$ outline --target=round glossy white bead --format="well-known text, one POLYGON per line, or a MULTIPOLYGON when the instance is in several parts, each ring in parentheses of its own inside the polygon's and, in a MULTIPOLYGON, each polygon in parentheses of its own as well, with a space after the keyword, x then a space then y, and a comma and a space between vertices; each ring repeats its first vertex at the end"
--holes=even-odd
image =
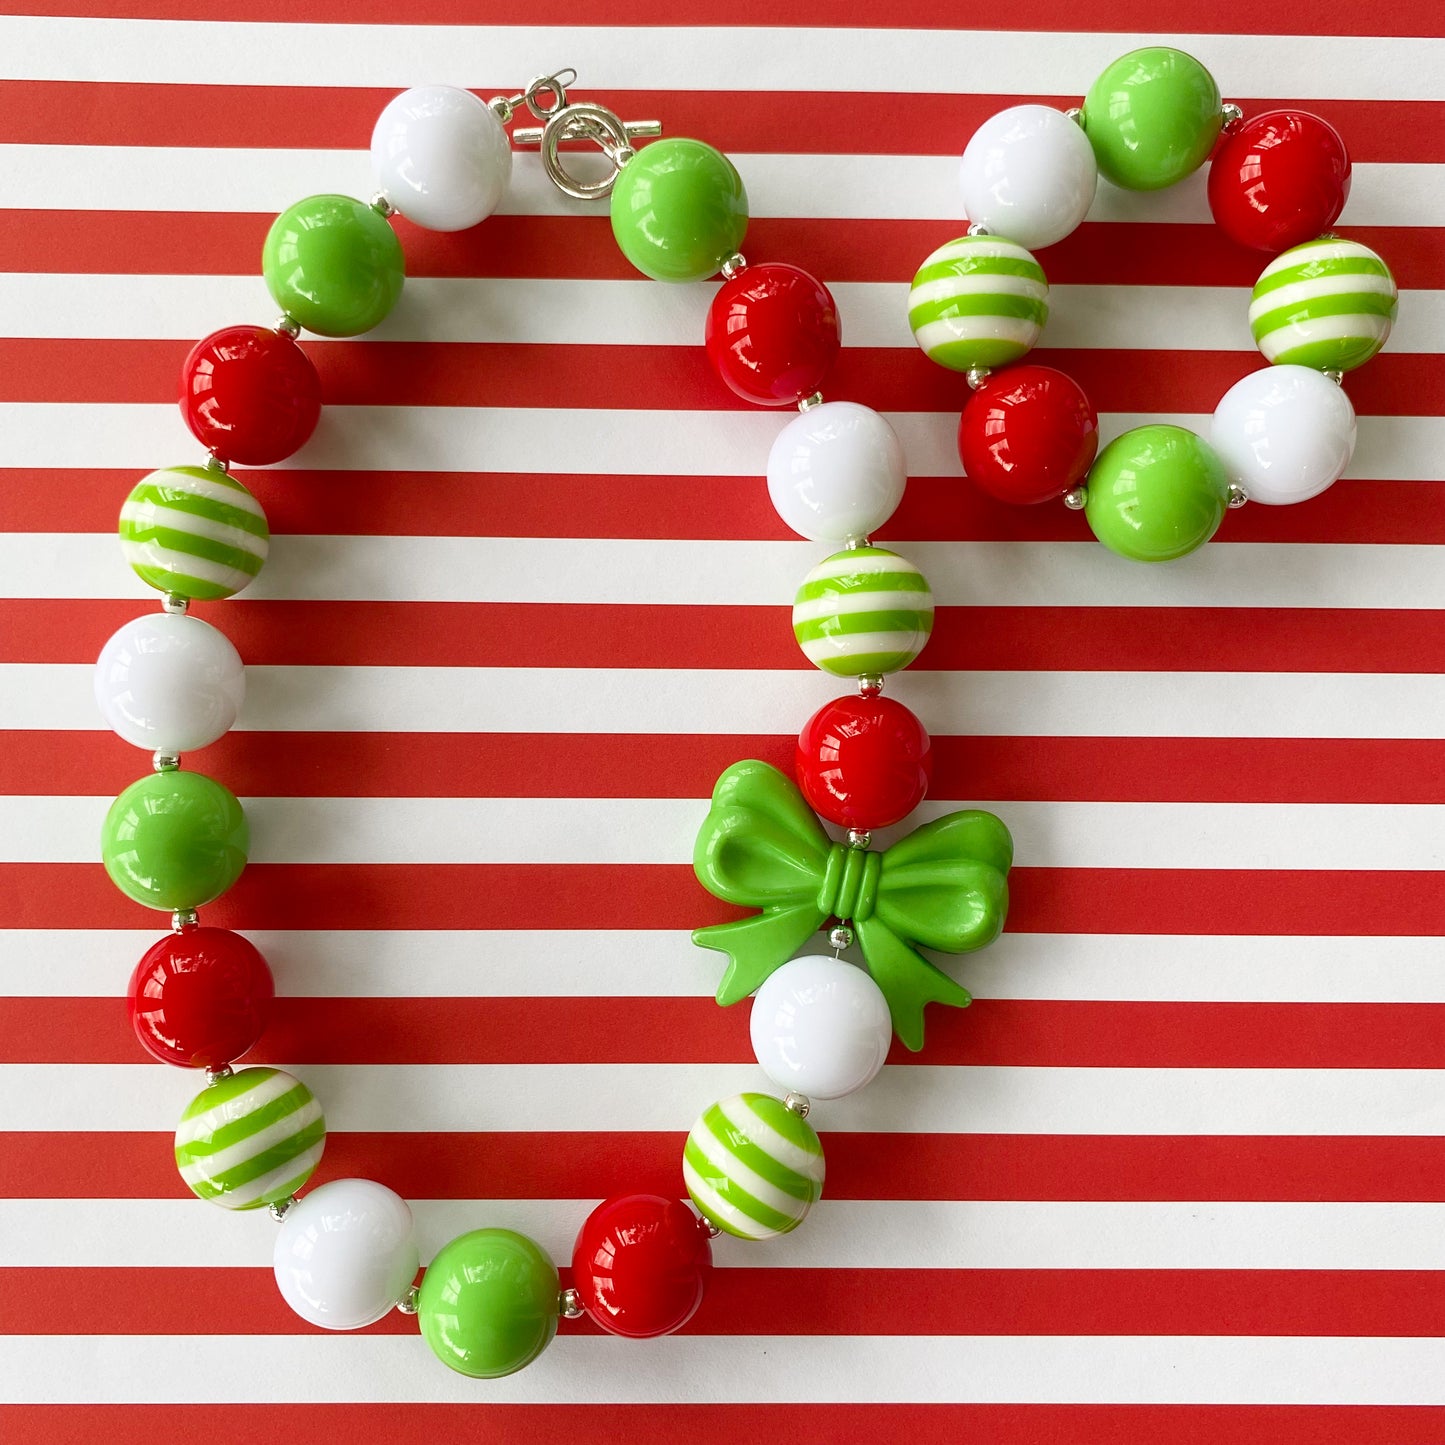
POLYGON ((1347 394, 1331 378, 1313 368, 1297 365, 1271 365, 1247 375, 1224 394, 1213 414, 1209 441, 1225 464, 1229 477, 1251 500, 1270 505, 1294 504, 1320 494, 1342 475, 1351 460, 1356 440, 1356 415, 1347 394))
POLYGON ((379 190, 394 208, 417 225, 437 231, 456 231, 471 227, 490 215, 500 202, 511 176, 512 154, 507 134, 488 106, 471 91, 434 85, 413 88, 395 97, 380 114, 372 135, 371 153, 379 190))
POLYGON ((782 965, 756 990, 750 1021, 751 1040, 758 1062, 778 1088, 820 1099, 840 1098, 865 1086, 879 1073, 888 1053, 893 1031, 886 1000, 874 980, 862 969, 830 956, 805 956, 782 965))
POLYGON ((94 685, 96 700, 108 726, 128 742, 148 750, 177 754, 201 748, 223 736, 235 722, 245 695, 245 670, 236 649, 220 631, 195 617, 161 612, 146 614, 125 624, 105 643, 95 668, 94 685))
POLYGON ((789 527, 810 540, 841 543, 866 537, 890 517, 901 499, 907 477, 902 446, 892 428, 877 412, 857 403, 840 401, 816 404, 789 422, 774 441, 767 464, 768 489, 775 509, 789 527))
POLYGON ((303 1319, 327 1329, 359 1329, 381 1318, 406 1297, 420 1263, 409 1205, 391 1190, 368 1179, 340 1179, 322 1185, 300 1198, 284 1214, 275 1246, 274 1267, 278 1287, 287 1304, 303 1319))
POLYGON ((963 152, 960 173, 964 212, 969 221, 1031 250, 1051 245, 1072 233, 1086 217, 1097 187, 1097 167, 1092 148, 1080 126, 1060 111, 1041 105, 1022 105, 999 112, 979 126, 963 152))

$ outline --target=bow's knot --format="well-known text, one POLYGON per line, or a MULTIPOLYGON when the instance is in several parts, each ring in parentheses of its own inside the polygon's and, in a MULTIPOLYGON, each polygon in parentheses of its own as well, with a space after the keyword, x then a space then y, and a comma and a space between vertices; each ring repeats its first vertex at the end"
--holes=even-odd
POLYGON ((881 864, 881 855, 872 851, 833 843, 829 850, 822 882, 817 898, 817 906, 823 916, 863 922, 873 915, 881 864))

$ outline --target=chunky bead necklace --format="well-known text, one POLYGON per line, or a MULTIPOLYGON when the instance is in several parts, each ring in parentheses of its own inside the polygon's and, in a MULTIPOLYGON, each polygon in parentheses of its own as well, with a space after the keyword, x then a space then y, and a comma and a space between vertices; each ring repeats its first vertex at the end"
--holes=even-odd
MULTIPOLYGON (((182 366, 181 408, 208 461, 151 473, 125 501, 119 530, 128 562, 165 599, 162 612, 124 625, 103 648, 95 679, 100 708, 121 737, 154 753, 154 772, 121 793, 106 818, 101 846, 109 875, 130 898, 172 914, 172 931, 145 954, 132 977, 128 1008, 140 1042, 158 1060, 207 1070, 207 1085, 182 1114, 176 1164, 197 1196, 233 1210, 268 1207, 280 1223, 274 1266, 280 1293, 303 1319, 330 1329, 359 1329, 394 1309, 418 1314, 423 1337, 447 1366, 477 1378, 507 1375, 537 1358, 565 1314, 638 1339, 678 1330, 699 1306, 718 1233, 759 1241, 795 1229, 823 1189, 824 1161, 809 1102, 856 1092, 881 1070, 893 1036, 920 1049, 927 1003, 967 1004, 970 996, 916 947, 961 953, 989 943, 1003 927, 1012 841, 989 813, 954 811, 877 852, 871 834, 900 822, 923 800, 932 770, 928 733, 882 686, 917 657, 933 628, 933 596, 917 568, 868 540, 898 506, 906 480, 902 448, 884 418, 854 401, 824 401, 820 387, 840 344, 838 310, 825 284, 794 265, 745 261, 746 192, 730 160, 704 142, 675 137, 633 150, 662 127, 568 100, 569 70, 488 102, 446 86, 411 89, 385 107, 371 142, 380 191, 369 203, 331 194, 302 200, 278 217, 265 242, 262 272, 283 314, 274 328, 231 326, 200 341, 182 366), (799 732, 795 782, 764 762, 740 761, 720 776, 695 846, 695 873, 713 895, 758 914, 697 931, 695 941, 728 954, 719 1003, 755 996, 749 1028, 758 1062, 785 1097, 748 1091, 710 1107, 687 1135, 681 1173, 697 1215, 678 1199, 634 1193, 605 1200, 580 1226, 569 1289, 540 1245, 508 1229, 476 1228, 442 1247, 422 1277, 409 1206, 380 1182, 335 1179, 297 1197, 320 1161, 326 1133, 321 1106, 303 1082, 275 1068, 232 1068, 263 1032, 274 986, 264 958, 242 935, 200 925, 197 913, 238 879, 250 845, 242 805, 221 783, 180 768, 180 755, 215 741, 235 723, 245 693, 241 660, 221 632, 186 613, 191 601, 229 598, 257 575, 269 547, 264 512, 228 467, 278 463, 306 442, 318 420, 322 389, 298 333, 353 337, 381 323, 400 295, 405 266, 390 214, 447 232, 478 224, 500 203, 513 163, 505 127, 524 104, 543 125, 513 131, 567 195, 609 197, 614 237, 636 269, 661 282, 725 277, 708 311, 705 348, 721 379, 743 399, 797 410, 768 456, 768 493, 792 530, 836 549, 805 577, 792 610, 795 639, 813 664, 858 686, 819 710, 799 732), (611 162, 601 180, 568 170, 564 145, 594 142, 611 162), (794 958, 827 924, 830 950, 794 958), (841 959, 856 942, 865 969, 841 959)), ((968 378, 958 446, 968 476, 998 497, 1024 503, 1064 496, 1114 551, 1152 561, 1185 554, 1210 537, 1231 500, 1297 501, 1324 489, 1348 464, 1355 420, 1337 378, 1382 345, 1395 311, 1394 282, 1373 252, 1326 235, 1348 192, 1348 158, 1327 123, 1295 111, 1241 121, 1194 59, 1156 48, 1124 57, 1099 77, 1078 114, 1018 106, 980 127, 962 158, 969 232, 930 255, 912 284, 909 321, 928 356, 968 378), (1139 427, 1096 455, 1098 422, 1083 392, 1058 370, 1018 363, 1047 321, 1047 281, 1030 251, 1065 237, 1088 213, 1099 170, 1117 184, 1156 190, 1193 171, 1224 128, 1209 187, 1216 218, 1235 239, 1285 252, 1259 278, 1250 320, 1271 368, 1232 387, 1216 411, 1211 445, 1178 427, 1139 427)))

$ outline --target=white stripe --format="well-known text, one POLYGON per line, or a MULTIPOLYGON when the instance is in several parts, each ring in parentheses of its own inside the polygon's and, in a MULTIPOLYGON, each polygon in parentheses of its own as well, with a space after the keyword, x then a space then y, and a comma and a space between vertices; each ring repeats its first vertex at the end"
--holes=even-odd
MULTIPOLYGON (((1445 1071, 1416 1069, 952 1067, 905 1064, 887 1067, 865 1092, 819 1106, 819 1130, 883 1132, 1233 1135, 1432 1136, 1445 1132, 1445 1071)), ((400 1132, 688 1130, 707 1106, 734 1093, 769 1087, 756 1065, 706 1063, 591 1065, 299 1065, 303 1079, 324 1102, 331 1132, 400 1132)), ((170 1131, 190 1082, 159 1066, 0 1064, 0 1126, 9 1131, 170 1131)))
POLYGON ((849 659, 877 653, 909 653, 918 643, 918 633, 911 632, 869 632, 844 634, 838 637, 824 637, 800 644, 802 652, 811 661, 820 666, 846 663, 849 659))
POLYGON ((821 1153, 813 1153, 795 1144, 765 1119, 751 1100, 742 1094, 721 1101, 719 1107, 722 1114, 735 1128, 747 1136, 766 1153, 805 1178, 820 1183, 824 1176, 824 1161, 821 1153))
POLYGON ((314 1171, 321 1158, 325 1140, 312 1145, 283 1164, 247 1183, 205 1201, 229 1210, 243 1210, 254 1206, 268 1194, 314 1171))
POLYGON ((1275 275, 1282 271, 1293 270, 1301 265, 1334 260, 1359 260, 1370 250, 1358 242, 1342 239, 1331 242, 1315 242, 1292 248, 1273 258, 1260 272, 1260 279, 1275 275))
MULTIPOLYGON (((1230 1002, 1445 1003, 1445 969, 1440 969, 1441 940, 1431 937, 1162 936, 1093 934, 1005 934, 986 949, 959 959, 936 955, 980 999, 1223 1001, 1230 1002)), ((329 998, 566 997, 710 997, 718 984, 720 955, 691 945, 688 932, 668 930, 324 930, 244 931, 269 961, 286 995, 329 998)), ((3 997, 93 997, 114 995, 161 929, 0 930, 0 957, 18 962, 6 973, 3 997)))
MULTIPOLYGON (((838 679, 815 669, 751 672, 743 688, 737 672, 670 670, 418 668, 248 665, 243 729, 266 731, 411 731, 418 726, 418 698, 425 698, 425 727, 435 732, 477 732, 786 735, 839 691, 838 679)), ((1439 674, 944 672, 910 671, 898 690, 932 735, 1112 737, 1438 738, 1445 709, 1445 680, 1439 674)), ((93 695, 93 665, 0 665, 0 729, 102 729, 93 695)), ((148 768, 145 752, 135 752, 137 775, 148 768)))
POLYGON ((1336 339, 1370 338, 1379 342, 1390 334, 1391 324, 1388 318, 1370 313, 1311 318, 1305 326, 1291 320, 1266 332, 1258 339, 1261 352, 1268 361, 1297 346, 1336 339))
POLYGON ((794 625, 824 617, 848 615, 881 611, 918 611, 932 608, 934 599, 930 593, 913 590, 901 591, 884 590, 883 586, 870 584, 868 590, 841 592, 815 599, 794 603, 792 613, 794 625))
POLYGON ((417 1336, 317 1334, 92 1336, 85 1339, 84 1370, 48 1336, 11 1337, 0 1395, 6 1403, 195 1403, 213 1407, 216 1400, 312 1405, 325 1403, 524 1404, 552 1405, 777 1403, 782 1417, 812 1402, 1067 1404, 1101 1403, 1435 1405, 1445 1404, 1445 1338, 949 1335, 754 1336, 674 1335, 646 1343, 591 1333, 560 1336, 532 1365, 508 1378, 479 1383, 441 1367, 417 1336))
POLYGON ((940 247, 928 255, 920 265, 918 269, 960 259, 1007 259, 1036 262, 1036 258, 1025 248, 1002 237, 961 237, 940 247))
POLYGON ((685 1189, 701 1210, 705 1209, 709 1216, 719 1222, 729 1225, 746 1240, 756 1241, 778 1237, 776 1231, 744 1214, 734 1203, 727 1199, 700 1174, 688 1158, 684 1156, 681 1169, 685 1189))
POLYGON ((860 558, 854 550, 844 550, 831 555, 811 570, 805 580, 809 583, 862 574, 877 577, 881 587, 883 578, 896 575, 919 576, 916 567, 908 559, 889 550, 877 551, 860 558))
MULTIPOLYGON (((554 57, 585 49, 585 86, 576 87, 576 99, 588 98, 592 90, 634 89, 644 74, 652 88, 736 91, 743 76, 749 89, 790 93, 802 89, 911 93, 917 88, 919 56, 928 57, 930 88, 959 94, 1080 95, 1094 75, 1127 50, 1148 46, 1178 46, 1200 59, 1234 95, 1271 95, 1280 85, 1279 43, 1263 44, 1250 35, 1167 33, 772 27, 495 26, 363 25, 45 18, 17 15, 0 18, 0 78, 173 82, 296 86, 295 56, 307 56, 306 85, 402 87, 424 83, 514 85, 554 57)), ((1374 37, 1365 46, 1351 36, 1291 35, 1288 39, 1290 84, 1299 99, 1438 99, 1435 77, 1445 70, 1445 41, 1421 37, 1374 37)))
MULTIPOLYGON (((260 797, 242 799, 251 831, 250 861, 267 864, 686 864, 692 860, 694 840, 708 806, 703 798, 260 797)), ((1003 816, 1014 837, 1018 867, 1107 868, 1445 870, 1445 804, 1132 803, 980 800, 975 805, 1003 816)), ((100 829, 111 797, 22 795, 0 798, 0 863, 94 863, 100 829)), ((874 832, 879 846, 957 807, 957 803, 926 800, 898 827, 874 832)))
POLYGON ((1283 307, 1290 307, 1316 299, 1361 295, 1393 295, 1397 289, 1391 278, 1374 274, 1352 273, 1341 275, 1329 275, 1288 284, 1258 295, 1249 305, 1248 318, 1251 324, 1260 316, 1283 307))
MULTIPOLYGON (((145 483, 182 490, 189 494, 226 505, 264 519, 263 509, 244 484, 231 485, 163 468, 140 480, 145 483)), ((96 334, 87 330, 87 337, 96 334)))
MULTIPOLYGON (((1392 1202, 1123 1202, 829 1200, 826 1190, 803 1228, 762 1252, 723 1238, 712 1243, 719 1268, 924 1269, 1220 1269, 1445 1270, 1445 1204, 1392 1202)), ((238 1221, 192 1199, 64 1199, 0 1199, 0 1268, 127 1268, 264 1267, 271 1255, 276 1226, 268 1219, 238 1221)), ((578 1226, 596 1200, 422 1200, 411 1202, 423 1263, 456 1234, 481 1225, 499 1225, 525 1232, 559 1261, 570 1257, 578 1226)))
MULTIPOLYGON (((800 1219, 806 1211, 806 1203, 792 1197, 777 1189, 739 1158, 731 1153, 705 1129, 696 1129, 688 1136, 719 1173, 729 1179, 764 1205, 789 1219, 800 1219)), ((708 1186, 706 1190, 709 1205, 716 1208, 721 1217, 740 1225, 753 1237, 774 1233, 770 1226, 731 1207, 718 1191, 708 1186)), ((684 1172, 688 1183, 707 1183, 684 1157, 684 1172)))
MULTIPOLYGON (((297 1080, 283 1072, 276 1072, 264 1078, 252 1078, 246 1091, 220 1100, 200 1111, 189 1119, 183 1117, 176 1130, 175 1145, 179 1147, 192 1143, 200 1137, 210 1135, 252 1114, 279 1099, 296 1087, 297 1080)), ((203 1089, 196 1094, 196 1102, 206 1099, 207 1090, 203 1089)), ((198 1076, 188 1075, 193 1080, 198 1076)))
MULTIPOLYGON (((120 508, 120 521, 171 529, 223 544, 264 560, 269 546, 266 540, 242 528, 214 520, 201 514, 148 501, 136 502, 127 499, 120 508)), ((173 554, 189 558, 189 553, 173 554)))
POLYGON ((931 357, 935 350, 960 341, 985 339, 1006 341, 1028 348, 1038 334, 1039 328, 1035 322, 1026 319, 992 315, 964 315, 931 321, 919 327, 915 334, 919 346, 931 357))
POLYGON ((1046 304, 1050 293, 1048 285, 1031 278, 1002 274, 965 275, 938 279, 912 285, 909 294, 910 309, 939 301, 947 301, 965 295, 1005 295, 1020 296, 1046 304))
MULTIPOLYGON (((190 1165, 180 1166, 181 1175, 190 1183, 201 1177, 213 1178, 260 1155, 274 1146, 298 1135, 324 1115, 319 1102, 313 1097, 296 1110, 233 1145, 203 1156, 190 1165)), ((197 1131, 190 1126, 187 1139, 177 1138, 177 1147, 195 1141, 197 1131)), ((300 1165, 291 1168, 291 1174, 300 1173, 300 1165)))
POLYGON ((168 563, 170 576, 188 577, 230 590, 233 595, 239 594, 252 580, 252 575, 239 568, 210 560, 192 553, 180 552, 167 547, 159 547, 153 542, 141 543, 119 540, 120 553, 130 567, 154 568, 162 563, 168 563))

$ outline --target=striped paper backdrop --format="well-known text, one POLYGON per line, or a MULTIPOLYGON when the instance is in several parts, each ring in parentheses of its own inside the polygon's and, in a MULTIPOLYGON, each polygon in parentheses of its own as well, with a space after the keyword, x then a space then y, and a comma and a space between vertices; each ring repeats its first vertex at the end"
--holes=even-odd
MULTIPOLYGON (((558 0, 530 27, 526 8, 442 0, 100 0, 85 20, 36 0, 0 20, 0 1051, 0 1438, 17 1445, 184 1440, 722 1442, 1210 1442, 1413 1445, 1445 1441, 1445 625, 1445 17, 1438 0, 1266 7, 1253 0, 975 5, 558 0), (257 272, 269 217, 308 192, 372 193, 366 147, 375 113, 397 88, 437 80, 495 94, 564 64, 582 74, 575 92, 729 149, 753 199, 747 254, 815 269, 841 302, 846 349, 829 391, 884 410, 905 442, 913 482, 884 537, 925 569, 942 606, 923 664, 893 686, 936 738, 935 811, 964 801, 1000 812, 1018 840, 1014 911, 1000 943, 953 966, 978 1003, 931 1016, 927 1051, 899 1058, 865 1094, 816 1111, 828 1158, 827 1196, 798 1233, 764 1248, 722 1239, 709 1298, 682 1336, 636 1346, 572 1324, 532 1369, 490 1384, 446 1372, 403 1318, 332 1337, 292 1318, 271 1281, 272 1223, 193 1201, 173 1171, 169 1136, 197 1081, 141 1059, 119 997, 157 922, 113 890, 96 859, 103 809, 148 761, 98 726, 89 673, 104 638, 155 599, 125 569, 112 532, 118 505, 141 471, 198 457, 171 398, 190 341, 219 325, 275 315, 257 272), (1350 479, 1298 509, 1244 508, 1201 555, 1153 570, 1108 555, 1065 508, 996 508, 959 480, 952 435, 964 388, 912 347, 902 303, 917 261, 960 229, 955 157, 978 121, 1019 98, 1074 104, 1108 59, 1157 39, 1195 52, 1248 113, 1299 100, 1339 126, 1356 162, 1343 231, 1382 250, 1402 284, 1401 319, 1386 354, 1346 381, 1361 421, 1350 479), (952 18, 1011 21, 1025 31, 936 29, 952 18)), ((601 210, 561 200, 523 157, 502 214, 458 237, 400 228, 412 276, 395 316, 362 342, 309 342, 329 403, 317 437, 287 469, 247 476, 272 518, 273 560, 244 600, 197 609, 238 643, 251 685, 241 728, 192 761, 247 800, 255 861, 207 921, 246 929, 271 959, 282 998, 256 1059, 295 1068, 322 1097, 333 1130, 320 1177, 370 1175, 414 1200, 425 1259, 453 1233, 489 1222, 529 1230, 563 1263, 586 1210, 611 1191, 677 1191, 683 1132, 714 1098, 759 1084, 745 1012, 711 1003, 720 960, 686 942, 690 927, 729 917, 692 879, 689 846, 716 772, 748 754, 786 764, 797 725, 836 689, 796 652, 786 604, 820 549, 786 535, 759 479, 778 419, 732 402, 699 344, 711 285, 666 288, 629 271, 601 210)), ((1228 384, 1258 365, 1244 313, 1259 260, 1212 230, 1200 176, 1163 196, 1102 191, 1087 225, 1042 257, 1055 291, 1045 350, 1091 391, 1108 437, 1147 418, 1201 425, 1228 384)))

